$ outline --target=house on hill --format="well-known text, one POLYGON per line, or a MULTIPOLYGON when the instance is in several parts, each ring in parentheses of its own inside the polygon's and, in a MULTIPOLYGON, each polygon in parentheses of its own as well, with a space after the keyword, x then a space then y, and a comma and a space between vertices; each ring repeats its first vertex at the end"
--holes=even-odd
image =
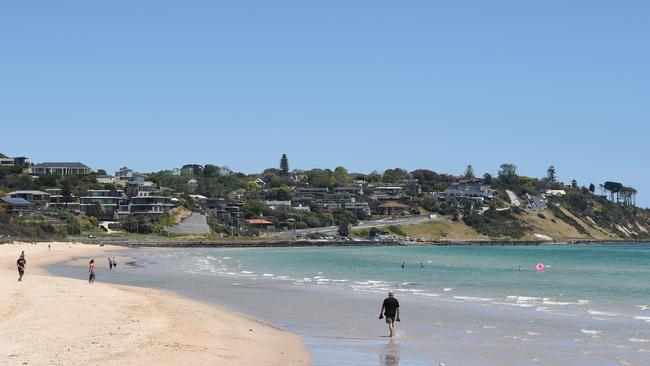
POLYGON ((1 153, 0 154, 0 166, 12 166, 23 167, 26 165, 27 159, 26 157, 9 157, 1 153))
POLYGON ((407 213, 410 208, 409 206, 398 202, 393 201, 389 201, 378 206, 378 209, 381 215, 401 215, 407 213))
POLYGON ((50 198, 50 194, 46 192, 34 190, 24 190, 22 191, 14 191, 7 194, 8 197, 13 198, 21 198, 42 207, 46 207, 48 205, 50 198))
POLYGON ((79 162, 47 162, 43 163, 37 164, 29 168, 29 174, 34 175, 54 174, 59 175, 83 175, 91 173, 91 168, 86 165, 79 162))
POLYGON ((493 194, 490 190, 488 186, 480 182, 457 182, 449 184, 443 192, 436 193, 436 196, 443 200, 451 198, 468 199, 472 199, 480 202, 481 203, 485 200, 489 200, 493 198, 493 194))
POLYGON ((398 200, 404 197, 403 192, 403 187, 399 186, 381 186, 375 188, 371 197, 372 200, 379 201, 398 200))
POLYGON ((0 197, 0 215, 7 214, 13 214, 22 215, 23 213, 33 211, 34 203, 28 201, 22 198, 0 197))

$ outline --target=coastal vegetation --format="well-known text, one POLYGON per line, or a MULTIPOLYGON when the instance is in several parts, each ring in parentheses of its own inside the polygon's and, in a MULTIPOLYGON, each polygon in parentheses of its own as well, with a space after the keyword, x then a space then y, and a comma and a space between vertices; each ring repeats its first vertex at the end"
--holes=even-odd
POLYGON ((0 234, 5 237, 50 238, 85 235, 170 235, 165 229, 181 222, 193 212, 206 216, 210 237, 267 236, 275 232, 335 227, 340 237, 389 237, 431 240, 483 240, 487 239, 530 240, 545 238, 560 240, 585 239, 650 239, 650 211, 635 206, 636 189, 614 181, 582 186, 574 179, 567 184, 558 181, 556 168, 550 165, 542 179, 519 175, 516 166, 510 163, 500 164, 496 174, 486 173, 479 175, 470 164, 458 175, 437 172, 427 169, 406 170, 399 167, 367 173, 350 172, 342 166, 331 169, 290 170, 288 155, 282 154, 277 168, 269 168, 257 174, 245 174, 217 164, 188 164, 179 169, 140 174, 141 181, 132 184, 137 188, 150 183, 154 189, 146 194, 173 200, 173 209, 154 214, 120 213, 98 199, 79 210, 79 198, 101 190, 120 195, 131 194, 128 181, 108 180, 104 170, 81 175, 29 174, 26 167, 0 167, 0 197, 18 191, 57 191, 58 204, 49 206, 42 203, 35 209, 20 215, 0 215, 0 234), (379 225, 385 218, 436 217, 424 223, 379 225), (357 224, 376 220, 380 227, 356 230, 357 224), (249 223, 264 222, 264 227, 249 223))

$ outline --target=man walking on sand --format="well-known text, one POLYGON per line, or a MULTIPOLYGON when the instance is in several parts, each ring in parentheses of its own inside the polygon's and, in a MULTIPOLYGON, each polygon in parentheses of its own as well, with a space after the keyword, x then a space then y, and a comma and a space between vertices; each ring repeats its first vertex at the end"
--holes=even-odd
POLYGON ((26 264, 25 256, 23 251, 22 253, 17 261, 17 267, 19 275, 18 281, 21 282, 22 282, 22 277, 23 277, 26 264))
POLYGON ((394 337, 396 333, 395 332, 395 321, 400 322, 399 309, 399 304, 398 300, 394 296, 394 292, 390 291, 387 298, 383 301, 379 316, 379 319, 383 319, 385 316, 389 331, 389 337, 394 337))

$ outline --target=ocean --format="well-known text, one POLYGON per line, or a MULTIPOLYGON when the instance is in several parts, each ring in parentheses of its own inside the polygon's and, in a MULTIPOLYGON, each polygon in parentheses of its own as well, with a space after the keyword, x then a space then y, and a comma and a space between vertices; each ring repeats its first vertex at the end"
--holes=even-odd
MULTIPOLYGON (((117 271, 98 268, 97 281, 102 281, 172 290, 182 295, 225 306, 300 335, 312 353, 314 365, 498 365, 649 365, 650 354, 650 244, 613 244, 608 245, 331 247, 224 249, 213 248, 125 249, 123 255, 132 257, 134 261, 120 264, 117 271), (388 339, 385 323, 378 318, 381 302, 389 290, 394 290, 401 305, 401 317, 396 338, 388 339), (544 272, 537 272, 538 263, 544 263, 544 272)), ((48 267, 53 274, 85 279, 85 271, 70 263, 48 267)))

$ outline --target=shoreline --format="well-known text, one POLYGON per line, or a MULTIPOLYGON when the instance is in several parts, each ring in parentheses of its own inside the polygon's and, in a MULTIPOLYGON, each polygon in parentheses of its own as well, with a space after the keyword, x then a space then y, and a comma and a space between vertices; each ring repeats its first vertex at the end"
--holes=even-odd
POLYGON ((122 247, 139 248, 250 248, 336 247, 372 247, 395 246, 528 246, 586 244, 599 245, 608 244, 639 244, 650 243, 650 239, 612 239, 608 240, 592 239, 558 240, 549 241, 544 240, 457 240, 417 241, 392 240, 378 241, 365 240, 361 241, 343 241, 339 240, 327 241, 305 240, 273 240, 267 241, 257 240, 253 241, 227 240, 197 240, 161 241, 143 240, 131 238, 108 237, 106 238, 81 238, 74 241, 91 245, 110 245, 122 247))
POLYGON ((108 271, 105 258, 124 247, 77 244, 70 242, 50 242, 53 251, 48 251, 47 242, 0 245, 0 280, 0 336, 5 340, 0 346, 0 362, 36 364, 52 363, 73 364, 125 364, 134 365, 157 364, 206 364, 225 363, 232 365, 310 365, 311 357, 300 337, 226 308, 189 299, 168 291, 101 283, 102 272, 108 271), (99 283, 90 286, 86 281, 54 276, 43 268, 50 264, 63 263, 80 256, 100 257, 96 262, 99 283), (27 266, 23 282, 16 281, 15 261, 22 250, 26 252, 27 266))

